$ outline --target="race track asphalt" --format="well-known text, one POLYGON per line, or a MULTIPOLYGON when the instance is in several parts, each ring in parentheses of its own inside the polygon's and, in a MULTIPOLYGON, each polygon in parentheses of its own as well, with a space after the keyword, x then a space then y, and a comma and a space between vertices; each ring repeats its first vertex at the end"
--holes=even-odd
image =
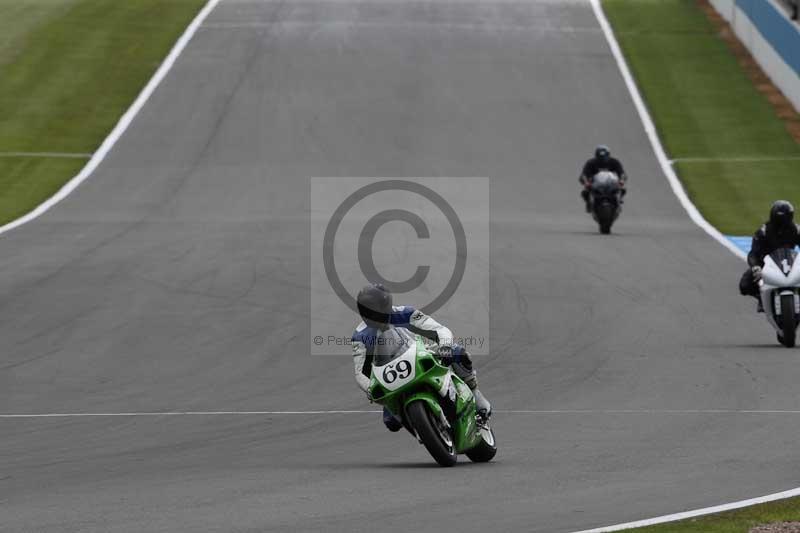
MULTIPOLYGON (((194 411, 372 410, 354 384, 349 357, 311 357, 306 353, 309 301, 309 178, 315 176, 485 176, 491 178, 491 355, 476 360, 483 389, 497 410, 494 421, 500 448, 495 463, 440 469, 409 436, 387 433, 376 413, 119 417, 0 418, 0 530, 12 532, 297 531, 573 531, 722 503, 798 486, 800 414, 762 412, 799 409, 797 352, 779 348, 769 327, 736 291, 743 264, 689 221, 659 168, 589 2, 561 1, 296 1, 222 0, 124 136, 91 178, 44 216, 0 237, 0 412, 5 414, 194 411), (613 236, 601 236, 580 205, 576 177, 581 163, 601 141, 624 159, 631 178, 629 199, 613 236)), ((448 324, 459 333, 457 316, 448 324)))

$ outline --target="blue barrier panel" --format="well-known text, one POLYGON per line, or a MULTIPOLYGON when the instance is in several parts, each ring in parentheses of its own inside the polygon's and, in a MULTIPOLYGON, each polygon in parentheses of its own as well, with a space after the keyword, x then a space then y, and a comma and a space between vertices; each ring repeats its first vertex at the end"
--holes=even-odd
POLYGON ((751 246, 752 237, 748 236, 726 236, 729 240, 745 253, 749 253, 751 246))
POLYGON ((800 75, 800 29, 790 20, 785 16, 768 0, 736 0, 736 5, 748 18, 779 55, 794 71, 800 75))

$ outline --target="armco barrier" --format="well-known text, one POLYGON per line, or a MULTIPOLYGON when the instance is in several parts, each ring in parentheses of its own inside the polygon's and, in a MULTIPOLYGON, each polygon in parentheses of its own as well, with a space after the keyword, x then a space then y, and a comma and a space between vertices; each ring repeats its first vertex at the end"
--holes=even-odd
POLYGON ((776 0, 709 0, 715 9, 731 24, 737 36, 747 48, 762 68, 775 84, 793 104, 796 109, 800 110, 800 24, 792 19, 789 11, 776 0))

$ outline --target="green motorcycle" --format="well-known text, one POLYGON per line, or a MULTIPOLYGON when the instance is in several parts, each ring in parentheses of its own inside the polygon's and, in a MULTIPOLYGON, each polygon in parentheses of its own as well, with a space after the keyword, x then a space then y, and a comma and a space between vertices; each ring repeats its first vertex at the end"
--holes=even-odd
POLYGON ((421 337, 416 336, 406 329, 393 327, 380 333, 376 340, 372 365, 372 373, 369 392, 373 401, 385 407, 401 420, 404 427, 419 440, 440 466, 452 466, 456 463, 458 454, 463 453, 474 462, 489 462, 497 452, 494 434, 488 423, 476 413, 475 400, 471 390, 449 367, 442 365, 435 353, 427 348, 421 337))

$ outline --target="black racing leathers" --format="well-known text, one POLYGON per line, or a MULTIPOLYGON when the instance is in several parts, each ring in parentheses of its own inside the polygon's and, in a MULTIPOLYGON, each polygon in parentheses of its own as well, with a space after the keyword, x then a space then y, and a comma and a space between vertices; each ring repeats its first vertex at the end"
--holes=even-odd
POLYGON ((779 230, 770 223, 766 223, 753 235, 751 249, 746 260, 750 267, 742 276, 740 280, 740 291, 742 295, 749 295, 758 298, 759 294, 757 283, 753 276, 752 267, 763 267, 765 257, 777 249, 784 247, 792 247, 800 245, 800 226, 793 224, 785 229, 779 230))
POLYGON ((608 159, 604 160, 597 158, 590 158, 584 165, 579 181, 584 185, 590 184, 595 175, 602 171, 610 171, 616 174, 620 179, 622 186, 628 178, 620 161, 610 156, 608 159))
POLYGON ((590 199, 589 186, 597 174, 602 171, 610 171, 614 173, 619 177, 621 189, 621 197, 624 197, 626 193, 625 185, 627 180, 627 176, 621 163, 618 159, 611 157, 607 159, 591 158, 585 163, 579 178, 580 183, 585 186, 581 192, 581 196, 586 204, 588 212, 590 209, 590 199))

